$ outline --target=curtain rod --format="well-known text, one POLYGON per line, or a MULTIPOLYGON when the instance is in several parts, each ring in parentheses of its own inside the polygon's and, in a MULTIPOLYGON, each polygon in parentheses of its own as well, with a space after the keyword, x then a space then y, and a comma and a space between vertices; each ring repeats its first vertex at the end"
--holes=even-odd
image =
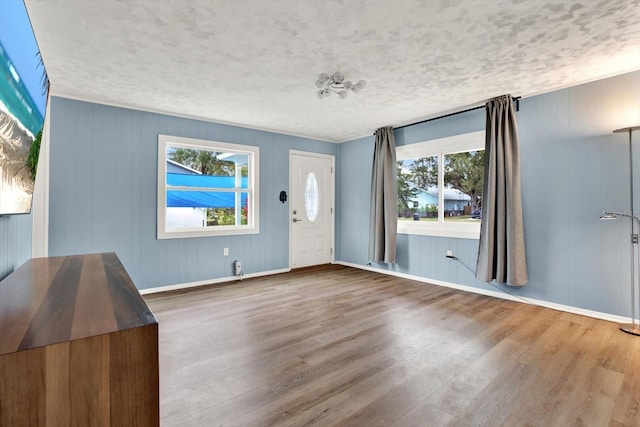
MULTIPOLYGON (((452 116, 483 108, 485 108, 485 105, 479 105, 481 106, 474 107, 459 111, 439 116, 412 123, 397 127, 394 127, 394 131, 395 130, 403 128, 432 121, 452 116)), ((516 111, 519 111, 519 101, 521 98, 520 96, 512 98, 516 103, 516 111)))

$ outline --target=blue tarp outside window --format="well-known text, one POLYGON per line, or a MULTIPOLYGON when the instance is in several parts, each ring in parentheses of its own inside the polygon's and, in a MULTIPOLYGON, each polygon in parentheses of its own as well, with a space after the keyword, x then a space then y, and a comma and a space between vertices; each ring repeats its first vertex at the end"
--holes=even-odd
MULTIPOLYGON (((220 176, 198 175, 171 173, 166 173, 166 185, 197 188, 210 188, 214 191, 167 190, 166 207, 173 207, 223 208, 235 208, 235 192, 225 192, 215 191, 216 189, 235 188, 235 177, 229 176, 220 176)), ((246 208, 247 204, 248 192, 241 192, 241 206, 246 208)), ((248 177, 241 177, 241 189, 248 189, 248 177)))

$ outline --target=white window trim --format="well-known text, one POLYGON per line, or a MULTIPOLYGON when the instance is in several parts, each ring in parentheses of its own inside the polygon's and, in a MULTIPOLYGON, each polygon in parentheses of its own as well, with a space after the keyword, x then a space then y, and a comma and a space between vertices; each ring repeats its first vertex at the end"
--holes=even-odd
MULTIPOLYGON (((443 171, 443 154, 449 154, 484 149, 485 137, 485 130, 405 145, 396 147, 396 157, 397 161, 424 157, 439 156, 439 171, 443 171)), ((439 210, 438 222, 416 221, 404 221, 398 220, 398 226, 397 233, 406 234, 473 239, 479 239, 480 231, 480 223, 467 224, 454 222, 444 222, 442 209, 444 192, 439 191, 439 210)), ((444 174, 439 174, 438 183, 438 188, 444 188, 444 174)))
MULTIPOLYGON (((259 147, 252 146, 173 136, 158 134, 158 169, 157 192, 157 239, 185 238, 253 234, 259 234, 259 147), (166 150, 168 145, 194 149, 211 150, 212 148, 242 154, 249 154, 249 173, 248 177, 249 187, 249 210, 248 214, 249 224, 245 225, 170 229, 166 228, 166 150)), ((228 191, 235 191, 234 188, 228 191)))

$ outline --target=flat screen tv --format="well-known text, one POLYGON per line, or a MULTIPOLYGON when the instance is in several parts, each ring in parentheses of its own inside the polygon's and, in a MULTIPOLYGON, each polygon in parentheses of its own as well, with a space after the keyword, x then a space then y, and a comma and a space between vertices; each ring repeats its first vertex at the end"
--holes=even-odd
POLYGON ((0 215, 17 214, 29 214, 31 209, 37 163, 46 107, 48 87, 48 79, 24 4, 22 0, 0 0, 0 215))

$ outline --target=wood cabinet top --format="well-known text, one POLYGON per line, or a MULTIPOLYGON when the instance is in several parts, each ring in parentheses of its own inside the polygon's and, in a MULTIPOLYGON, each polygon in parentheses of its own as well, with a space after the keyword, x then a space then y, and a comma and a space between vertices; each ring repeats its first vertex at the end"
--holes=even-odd
POLYGON ((0 282, 0 355, 28 349, 158 323, 128 275, 115 253, 93 254, 31 259, 0 282))

